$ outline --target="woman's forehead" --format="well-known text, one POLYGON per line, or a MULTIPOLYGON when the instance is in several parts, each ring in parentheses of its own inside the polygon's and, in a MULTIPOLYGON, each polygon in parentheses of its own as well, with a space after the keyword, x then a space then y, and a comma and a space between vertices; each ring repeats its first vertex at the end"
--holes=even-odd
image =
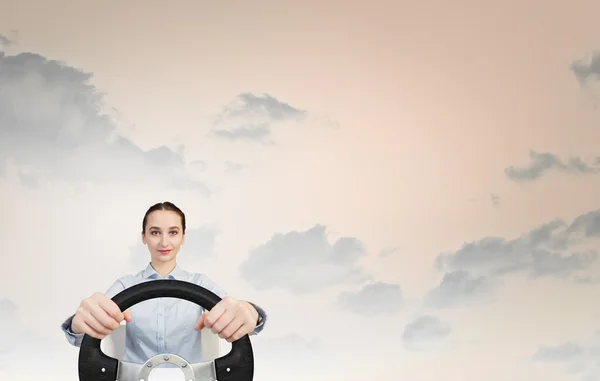
POLYGON ((175 212, 171 211, 159 210, 160 211, 155 211, 151 213, 148 217, 148 225, 151 226, 164 227, 162 228, 175 226, 180 227, 181 225, 181 219, 179 215, 175 212))

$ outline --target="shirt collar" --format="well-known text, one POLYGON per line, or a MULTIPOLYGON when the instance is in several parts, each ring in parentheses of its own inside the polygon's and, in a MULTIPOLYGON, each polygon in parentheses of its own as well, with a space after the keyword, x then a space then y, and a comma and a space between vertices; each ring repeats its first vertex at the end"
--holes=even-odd
MULTIPOLYGON (((177 263, 175 267, 164 279, 184 280, 186 273, 177 263)), ((154 269, 149 262, 146 268, 143 273, 143 278, 148 279, 152 278, 154 279, 158 278, 160 279, 161 277, 154 269)))

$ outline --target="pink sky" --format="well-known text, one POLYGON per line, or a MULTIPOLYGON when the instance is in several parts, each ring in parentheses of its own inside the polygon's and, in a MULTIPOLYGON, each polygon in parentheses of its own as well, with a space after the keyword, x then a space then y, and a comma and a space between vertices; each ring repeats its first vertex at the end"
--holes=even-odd
MULTIPOLYGON (((569 65, 600 48, 597 21, 600 3, 592 1, 560 2, 423 1, 413 2, 220 1, 126 2, 95 2, 0 0, 0 34, 15 42, 2 48, 7 56, 29 51, 94 74, 90 82, 103 94, 118 123, 117 131, 143 149, 184 144, 187 161, 202 160, 207 164, 202 178, 208 180, 214 193, 208 200, 191 192, 166 190, 158 177, 156 188, 118 183, 84 187, 85 192, 68 193, 69 184, 44 183, 36 190, 29 189, 14 175, 21 165, 15 158, 8 177, 0 177, 0 191, 7 196, 0 205, 12 222, 0 235, 12 250, 39 254, 25 254, 16 270, 0 281, 0 296, 13 300, 25 316, 37 310, 27 298, 43 304, 49 296, 35 285, 27 292, 13 288, 13 282, 23 282, 29 260, 50 267, 38 274, 40 282, 56 281, 51 291, 64 296, 57 304, 44 304, 54 318, 36 329, 71 354, 73 370, 56 371, 55 380, 75 380, 76 353, 62 338, 57 326, 89 292, 104 290, 115 278, 131 270, 123 257, 137 242, 139 212, 158 199, 176 198, 188 209, 194 225, 214 224, 221 232, 215 246, 219 257, 194 271, 208 271, 231 290, 269 306, 274 318, 255 345, 290 334, 318 340, 339 354, 332 357, 340 367, 344 355, 354 364, 340 369, 320 368, 297 377, 354 380, 373 377, 383 380, 509 380, 586 381, 585 374, 568 374, 564 366, 530 360, 539 347, 591 340, 598 326, 598 283, 581 285, 568 278, 528 279, 525 272, 504 276, 492 302, 483 306, 433 310, 423 307, 424 296, 440 283, 444 273, 433 267, 438 254, 458 251, 463 244, 490 236, 514 239, 559 217, 567 223, 599 207, 600 174, 582 175, 550 170, 534 181, 515 182, 504 173, 507 168, 530 166, 529 152, 550 153, 565 161, 574 156, 592 165, 600 155, 600 117, 594 105, 595 87, 581 88, 569 65), (318 223, 326 226, 332 242, 339 236, 357 237, 367 248, 367 254, 360 264, 375 280, 400 285, 406 304, 396 315, 363 318, 331 307, 339 292, 358 290, 340 285, 302 297, 286 290, 263 290, 248 285, 222 261, 230 259, 237 265, 246 260, 249 250, 269 241, 273 234, 308 230, 318 223), (236 95, 246 92, 269 95, 309 114, 307 120, 273 125, 272 145, 218 140, 210 137, 213 119, 236 95), (436 315, 453 328, 441 347, 429 352, 415 352, 402 347, 400 338, 406 325, 424 313, 436 315), (104 254, 116 262, 104 275, 77 276, 82 285, 72 292, 62 272, 67 262, 81 275, 86 261, 71 263, 90 242, 102 243, 85 252, 89 260, 104 254), (110 240, 85 224, 71 227, 76 245, 61 239, 59 225, 80 217, 81 212, 96 214, 93 226, 120 230, 123 234, 110 240), (53 219, 52 227, 31 241, 30 218, 53 219), (128 193, 134 201, 119 199, 113 206, 90 206, 128 193), (226 160, 242 165, 237 176, 224 171, 226 160), (318 309, 307 317, 303 302, 318 309), (385 258, 378 257, 382 250, 398 248, 385 258), (367 348, 367 362, 356 361, 367 348), (500 199, 494 206, 491 194, 500 199)), ((266 381, 270 381, 268 351, 259 360, 266 381)), ((598 277, 597 263, 582 275, 598 277)), ((589 240, 586 247, 598 249, 598 241, 589 240)), ((147 179, 155 175, 149 172, 135 174, 147 179)), ((36 94, 23 92, 17 94, 25 99, 36 94)))

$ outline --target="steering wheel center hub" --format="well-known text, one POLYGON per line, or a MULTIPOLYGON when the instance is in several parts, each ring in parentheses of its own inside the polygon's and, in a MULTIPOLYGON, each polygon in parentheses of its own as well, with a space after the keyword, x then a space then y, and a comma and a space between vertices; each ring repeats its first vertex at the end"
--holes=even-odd
POLYGON ((196 381, 194 371, 190 363, 183 358, 177 355, 168 353, 170 354, 160 354, 153 357, 148 360, 141 369, 138 376, 138 381, 148 381, 151 371, 158 365, 167 363, 174 365, 180 368, 184 374, 185 380, 188 381, 196 381))

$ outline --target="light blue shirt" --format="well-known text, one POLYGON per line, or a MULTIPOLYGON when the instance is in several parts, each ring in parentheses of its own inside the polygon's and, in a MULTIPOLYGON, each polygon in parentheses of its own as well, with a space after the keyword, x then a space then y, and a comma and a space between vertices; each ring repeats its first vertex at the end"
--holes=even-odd
MULTIPOLYGON (((179 355, 191 363, 196 363, 204 361, 202 352, 201 333, 194 329, 199 317, 205 311, 201 306, 183 299, 173 298, 154 298, 138 303, 130 308, 132 320, 126 323, 126 336, 124 356, 123 360, 128 362, 143 363, 155 355, 168 352, 179 355)), ((170 274, 163 278, 148 264, 147 268, 134 275, 127 275, 120 278, 106 291, 105 295, 111 298, 123 290, 137 284, 148 281, 167 279, 181 280, 193 283, 209 290, 222 298, 227 294, 204 274, 192 273, 186 271, 177 265, 170 274)), ((84 334, 75 334, 70 330, 72 315, 62 323, 61 328, 69 342, 73 345, 79 347, 83 338, 84 334)), ((267 317, 265 311, 251 302, 263 320, 250 335, 258 334, 264 327, 267 317)))

